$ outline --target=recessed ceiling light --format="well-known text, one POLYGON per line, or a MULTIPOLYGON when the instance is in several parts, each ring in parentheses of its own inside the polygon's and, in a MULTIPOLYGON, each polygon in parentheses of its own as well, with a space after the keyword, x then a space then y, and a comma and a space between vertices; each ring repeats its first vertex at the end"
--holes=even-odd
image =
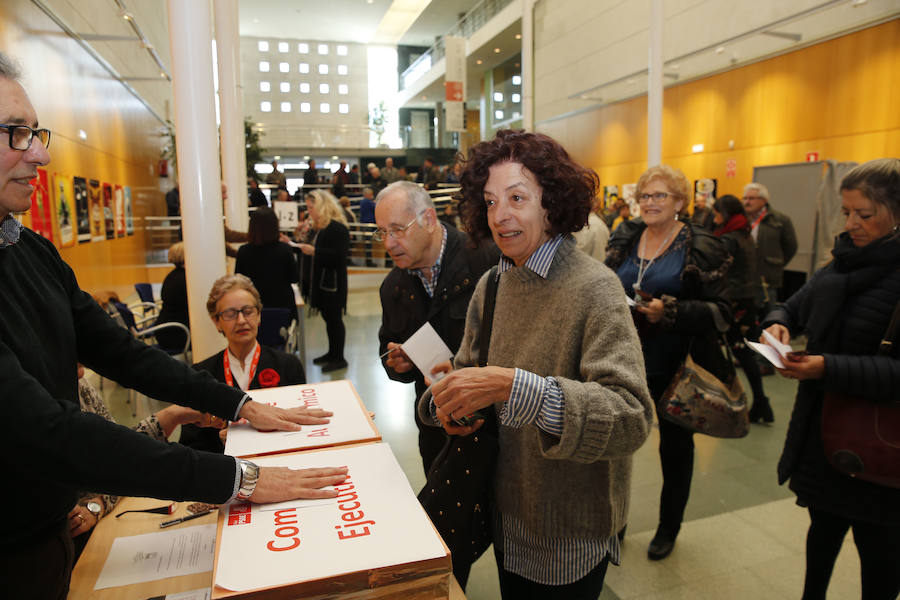
POLYGON ((500 53, 501 51, 501 49, 499 48, 494 48, 494 53, 500 53))
POLYGON ((521 33, 517 33, 515 36, 515 39, 520 40, 522 39, 522 35, 521 33))
POLYGON ((476 64, 480 65, 484 63, 483 62, 481 59, 477 59, 476 62, 476 64))

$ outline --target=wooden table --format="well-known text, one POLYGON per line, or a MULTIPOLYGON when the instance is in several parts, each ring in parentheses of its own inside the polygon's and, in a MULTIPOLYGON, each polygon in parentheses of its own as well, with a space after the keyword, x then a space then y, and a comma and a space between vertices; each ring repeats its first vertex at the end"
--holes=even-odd
MULTIPOLYGON (((68 600, 88 599, 95 600, 141 600, 173 593, 212 587, 212 571, 197 574, 169 578, 101 590, 93 590, 115 538, 162 531, 159 527, 160 522, 189 514, 186 508, 191 502, 178 502, 173 516, 148 513, 130 513, 117 519, 114 515, 126 510, 142 509, 166 505, 166 501, 147 498, 125 498, 114 507, 113 511, 98 523, 73 572, 68 600)), ((217 511, 210 514, 173 527, 186 527, 216 523, 217 511)), ((450 600, 465 600, 465 596, 455 579, 451 575, 450 600)))

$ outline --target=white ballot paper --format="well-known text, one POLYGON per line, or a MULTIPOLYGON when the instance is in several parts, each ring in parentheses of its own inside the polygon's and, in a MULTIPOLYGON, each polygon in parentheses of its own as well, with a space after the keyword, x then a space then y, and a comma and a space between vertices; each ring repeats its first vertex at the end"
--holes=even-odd
POLYGON ((336 498, 292 501, 266 505, 238 503, 225 507, 214 584, 227 590, 244 591, 316 580, 364 570, 380 568, 443 557, 448 554, 412 490, 388 445, 382 443, 266 457, 254 461, 261 466, 287 466, 293 468, 348 466, 348 480, 334 488, 340 493, 336 498))
POLYGON ((409 339, 402 344, 402 349, 419 370, 427 377, 435 381, 439 380, 446 374, 442 373, 431 375, 432 368, 440 363, 451 359, 453 354, 427 320, 409 339))
POLYGON ((225 448, 225 454, 239 457, 269 454, 296 450, 318 448, 357 442, 380 440, 380 436, 350 382, 345 380, 313 384, 306 384, 247 391, 254 401, 284 408, 304 407, 319 408, 333 412, 329 423, 320 425, 303 425, 299 431, 258 431, 246 422, 232 424, 229 428, 225 448))
POLYGON ((216 536, 216 524, 207 524, 142 535, 115 538, 94 589, 102 589, 185 575, 212 571, 216 536))
POLYGON ((778 369, 784 369, 784 360, 787 354, 792 351, 792 347, 782 343, 769 333, 764 330, 762 334, 764 339, 769 343, 767 344, 753 342, 745 338, 745 343, 751 348, 763 356, 778 369))

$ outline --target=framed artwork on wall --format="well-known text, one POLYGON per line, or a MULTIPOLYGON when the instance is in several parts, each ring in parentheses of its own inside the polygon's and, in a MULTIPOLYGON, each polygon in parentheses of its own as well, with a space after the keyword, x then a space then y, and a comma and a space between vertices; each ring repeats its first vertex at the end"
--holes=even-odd
POLYGON ((128 185, 123 188, 124 200, 125 226, 127 236, 132 236, 134 233, 133 210, 131 189, 128 185))
POLYGON ((91 236, 91 241, 102 241, 106 239, 104 215, 103 214, 103 206, 100 181, 91 179, 88 183, 89 202, 90 208, 91 236))
POLYGON ((105 238, 108 240, 116 238, 115 229, 115 225, 114 206, 112 186, 107 183, 102 183, 103 212, 103 216, 105 228, 105 238))
POLYGON ((75 209, 77 229, 77 238, 79 244, 91 241, 91 226, 89 196, 88 188, 86 179, 82 177, 73 177, 73 195, 75 203, 75 209))
POLYGON ((31 229, 42 236, 51 241, 55 242, 53 231, 53 205, 50 193, 47 170, 38 168, 37 171, 37 176, 35 180, 35 189, 31 197, 31 229))
POLYGON ((55 193, 54 205, 59 234, 59 247, 69 247, 75 245, 76 235, 76 214, 71 179, 54 172, 53 179, 53 189, 55 193))
POLYGON ((119 185, 115 185, 114 190, 115 237, 125 237, 125 218, 124 199, 123 188, 119 185))

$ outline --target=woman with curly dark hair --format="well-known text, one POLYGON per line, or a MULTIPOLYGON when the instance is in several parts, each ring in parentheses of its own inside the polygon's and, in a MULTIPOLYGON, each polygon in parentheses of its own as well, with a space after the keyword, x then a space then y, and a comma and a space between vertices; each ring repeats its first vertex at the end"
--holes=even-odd
MULTIPOLYGON (((731 316, 729 303, 726 299, 725 275, 732 260, 721 241, 701 228, 686 221, 684 210, 691 193, 691 183, 679 169, 659 164, 647 170, 638 178, 636 194, 641 213, 641 219, 623 222, 614 232, 608 246, 606 264, 616 271, 627 293, 635 300, 634 317, 642 343, 648 384, 654 400, 658 404, 688 352, 702 366, 725 378, 717 336, 729 328, 731 316)), ((648 557, 653 560, 663 559, 672 552, 683 518, 690 491, 694 457, 693 432, 665 419, 659 412, 660 456, 664 483, 661 491, 658 529, 648 548, 648 557)))
POLYGON ((619 563, 619 541, 616 534, 625 523, 630 487, 631 458, 649 434, 653 411, 644 376, 639 341, 629 315, 622 287, 609 269, 577 249, 572 233, 584 227, 598 183, 595 173, 575 163, 558 143, 545 135, 515 131, 500 131, 495 139, 471 147, 461 180, 465 229, 475 238, 491 237, 503 254, 499 266, 482 277, 469 304, 464 337, 453 363, 454 370, 431 386, 418 402, 421 421, 441 424, 449 434, 470 435, 486 421, 462 426, 458 418, 478 412, 495 412, 499 428, 499 454, 493 482, 494 546, 503 598, 598 598, 609 562, 619 563), (486 367, 478 367, 480 327, 490 277, 499 278, 486 367))

